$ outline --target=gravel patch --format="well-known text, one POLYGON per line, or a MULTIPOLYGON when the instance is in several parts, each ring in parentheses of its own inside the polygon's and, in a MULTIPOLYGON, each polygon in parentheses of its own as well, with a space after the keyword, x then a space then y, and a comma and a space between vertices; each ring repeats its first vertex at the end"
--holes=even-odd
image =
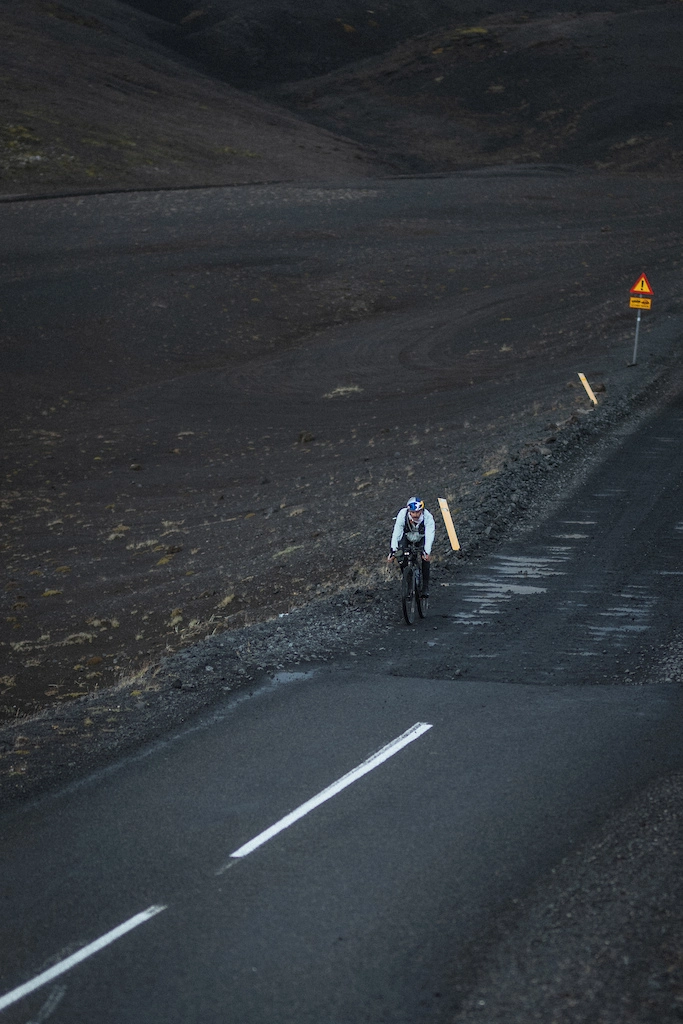
POLYGON ((514 1024, 535 1021, 557 1024, 675 1024, 683 1019, 683 886, 681 829, 683 802, 683 776, 675 775, 652 784, 612 818, 587 843, 567 857, 544 880, 513 907, 500 927, 502 935, 479 970, 477 982, 452 1020, 454 1024, 514 1024))

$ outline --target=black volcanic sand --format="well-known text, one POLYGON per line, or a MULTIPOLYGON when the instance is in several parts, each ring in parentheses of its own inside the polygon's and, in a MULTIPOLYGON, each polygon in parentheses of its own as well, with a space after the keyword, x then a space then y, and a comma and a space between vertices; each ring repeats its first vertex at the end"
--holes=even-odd
MULTIPOLYGON (((532 170, 427 180, 374 182, 339 188, 285 186, 61 199, 0 205, 4 266, 0 304, 6 357, 2 401, 3 459, 0 539, 6 575, 2 596, 3 667, 0 712, 8 720, 110 686, 203 637, 275 615, 347 586, 377 592, 394 513, 415 490, 435 507, 437 495, 450 498, 466 552, 506 531, 513 506, 505 501, 491 520, 482 511, 483 494, 516 461, 553 464, 553 446, 576 430, 591 408, 575 374, 585 371, 606 407, 634 394, 665 362, 680 336, 681 214, 675 179, 532 170), (644 268, 657 291, 653 312, 645 315, 638 369, 629 369, 635 320, 627 290, 644 268)), ((448 554, 443 536, 436 553, 448 554)))

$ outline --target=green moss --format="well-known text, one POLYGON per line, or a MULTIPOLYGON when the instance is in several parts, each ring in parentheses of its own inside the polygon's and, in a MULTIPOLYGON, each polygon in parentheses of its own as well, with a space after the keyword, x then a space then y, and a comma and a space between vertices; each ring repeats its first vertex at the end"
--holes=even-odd
POLYGON ((260 159, 262 158, 261 154, 247 150, 242 150, 231 147, 221 147, 217 151, 223 155, 247 158, 260 159))
POLYGON ((99 137, 90 136, 81 138, 83 144, 101 148, 137 148, 137 143, 125 136, 103 135, 99 137))
POLYGON ((42 141, 30 129, 22 125, 10 124, 0 125, 0 134, 6 135, 16 145, 39 142, 42 141))
POLYGON ((76 24, 99 31, 107 31, 106 26, 96 18, 91 16, 83 16, 56 3, 45 5, 44 10, 48 16, 76 24))

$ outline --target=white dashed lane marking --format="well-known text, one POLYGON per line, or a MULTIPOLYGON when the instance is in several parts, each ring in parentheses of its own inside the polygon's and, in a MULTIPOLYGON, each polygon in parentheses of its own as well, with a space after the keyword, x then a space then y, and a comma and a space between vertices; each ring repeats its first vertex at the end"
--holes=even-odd
POLYGON ((351 771, 288 814, 277 822, 240 847, 231 854, 231 860, 216 873, 219 874, 226 870, 234 858, 243 858, 322 804, 330 799, 401 750, 405 746, 413 742, 433 727, 427 723, 416 723, 414 726, 382 748, 351 771))
MULTIPOLYGON (((325 789, 232 853, 230 861, 215 873, 219 875, 250 853, 380 765, 432 728, 431 724, 418 722, 325 789)), ((0 997, 0 1011, 17 1002, 70 970, 137 927, 167 909, 167 905, 154 905, 139 913, 55 965, 39 974, 32 979, 0 997)))
POLYGON ((0 998, 0 1011, 11 1005, 58 977, 65 973, 97 952, 114 942, 127 933, 166 909, 164 905, 155 905, 136 915, 99 938, 72 955, 0 998))

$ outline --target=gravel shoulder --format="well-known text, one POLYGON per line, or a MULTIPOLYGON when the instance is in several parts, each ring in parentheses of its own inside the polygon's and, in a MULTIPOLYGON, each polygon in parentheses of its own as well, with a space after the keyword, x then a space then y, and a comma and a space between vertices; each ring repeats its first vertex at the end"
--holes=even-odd
POLYGON ((542 882, 509 907, 507 915, 501 917, 486 956, 477 951, 476 982, 468 985, 461 1009, 453 1019, 454 1024, 516 1024, 525 1020, 570 1024, 676 1024, 683 1015, 683 965, 681 953, 683 891, 681 819, 683 804, 683 776, 676 774, 653 783, 617 812, 589 839, 558 864, 542 882))

